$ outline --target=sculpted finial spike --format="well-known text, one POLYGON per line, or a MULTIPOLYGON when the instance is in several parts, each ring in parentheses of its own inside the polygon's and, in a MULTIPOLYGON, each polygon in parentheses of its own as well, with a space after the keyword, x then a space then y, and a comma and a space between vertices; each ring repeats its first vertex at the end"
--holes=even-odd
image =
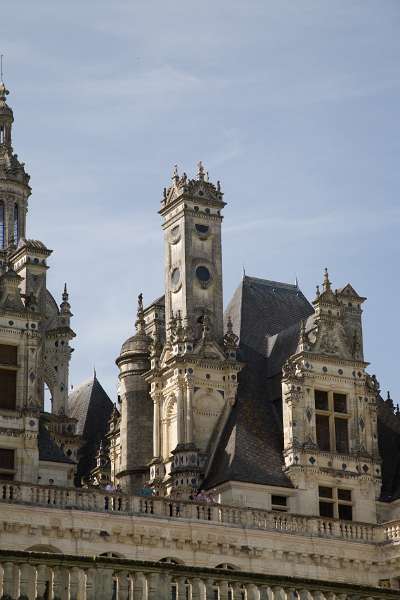
POLYGON ((324 280, 323 284, 324 290, 325 291, 331 290, 331 283, 329 279, 328 269, 326 268, 325 267, 324 274, 324 280))
POLYGON ((135 325, 138 332, 142 332, 144 331, 145 323, 144 316, 143 299, 143 295, 141 292, 138 296, 138 297, 137 319, 135 325))
POLYGON ((179 180, 178 165, 176 164, 175 163, 173 171, 172 178, 176 183, 179 180))
POLYGON ((198 164, 198 179, 203 181, 205 178, 205 170, 202 161, 199 161, 198 164))
POLYGON ((320 288, 318 284, 316 287, 316 297, 319 298, 320 294, 320 288))

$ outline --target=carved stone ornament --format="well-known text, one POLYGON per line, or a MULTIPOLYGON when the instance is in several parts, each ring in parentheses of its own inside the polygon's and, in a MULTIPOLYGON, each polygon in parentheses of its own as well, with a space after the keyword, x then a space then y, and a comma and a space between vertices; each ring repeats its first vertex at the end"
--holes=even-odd
POLYGON ((335 354, 338 350, 338 346, 336 342, 336 339, 333 333, 325 332, 324 332, 321 337, 320 342, 320 350, 325 353, 328 354, 335 354))

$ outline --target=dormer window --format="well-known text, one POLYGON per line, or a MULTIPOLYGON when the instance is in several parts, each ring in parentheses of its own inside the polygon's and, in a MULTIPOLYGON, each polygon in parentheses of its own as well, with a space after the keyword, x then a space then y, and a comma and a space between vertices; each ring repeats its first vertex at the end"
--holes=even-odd
POLYGON ((347 411, 347 398, 346 394, 320 390, 315 390, 314 394, 315 400, 316 428, 316 435, 318 447, 322 451, 348 454, 349 450, 348 427, 349 415, 347 411))

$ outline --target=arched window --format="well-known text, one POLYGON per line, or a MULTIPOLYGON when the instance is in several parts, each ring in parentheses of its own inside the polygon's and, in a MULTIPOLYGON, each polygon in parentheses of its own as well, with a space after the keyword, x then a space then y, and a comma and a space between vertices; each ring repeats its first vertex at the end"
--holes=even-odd
POLYGON ((14 226, 13 230, 14 244, 17 244, 19 240, 19 208, 17 204, 15 204, 14 209, 14 226))
POLYGON ((5 246, 5 211, 4 202, 0 200, 0 249, 4 248, 5 246))

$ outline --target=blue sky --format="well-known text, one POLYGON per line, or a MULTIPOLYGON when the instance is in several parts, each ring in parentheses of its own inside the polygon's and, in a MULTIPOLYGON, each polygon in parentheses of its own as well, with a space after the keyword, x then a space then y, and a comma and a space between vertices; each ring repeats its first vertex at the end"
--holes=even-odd
POLYGON ((5 77, 15 115, 14 147, 30 173, 33 190, 28 217, 28 236, 43 240, 53 251, 48 286, 59 299, 64 281, 68 281, 77 335, 71 366, 71 383, 76 384, 90 376, 95 364, 99 379, 115 401, 118 371, 113 363, 122 343, 133 331, 137 295, 141 290, 148 302, 163 292, 163 244, 158 209, 163 187, 168 185, 174 163, 192 175, 200 158, 214 180, 221 179, 226 202, 223 240, 225 303, 242 277, 243 264, 247 274, 293 283, 297 275, 302 289, 311 300, 326 265, 335 288, 350 282, 367 299, 364 315, 365 353, 384 390, 390 389, 395 401, 400 401, 397 360, 399 295, 400 85, 400 2, 396 0, 330 0, 176 1, 71 0, 67 2, 15 0, 1 5, 0 49, 6 56, 5 77))

